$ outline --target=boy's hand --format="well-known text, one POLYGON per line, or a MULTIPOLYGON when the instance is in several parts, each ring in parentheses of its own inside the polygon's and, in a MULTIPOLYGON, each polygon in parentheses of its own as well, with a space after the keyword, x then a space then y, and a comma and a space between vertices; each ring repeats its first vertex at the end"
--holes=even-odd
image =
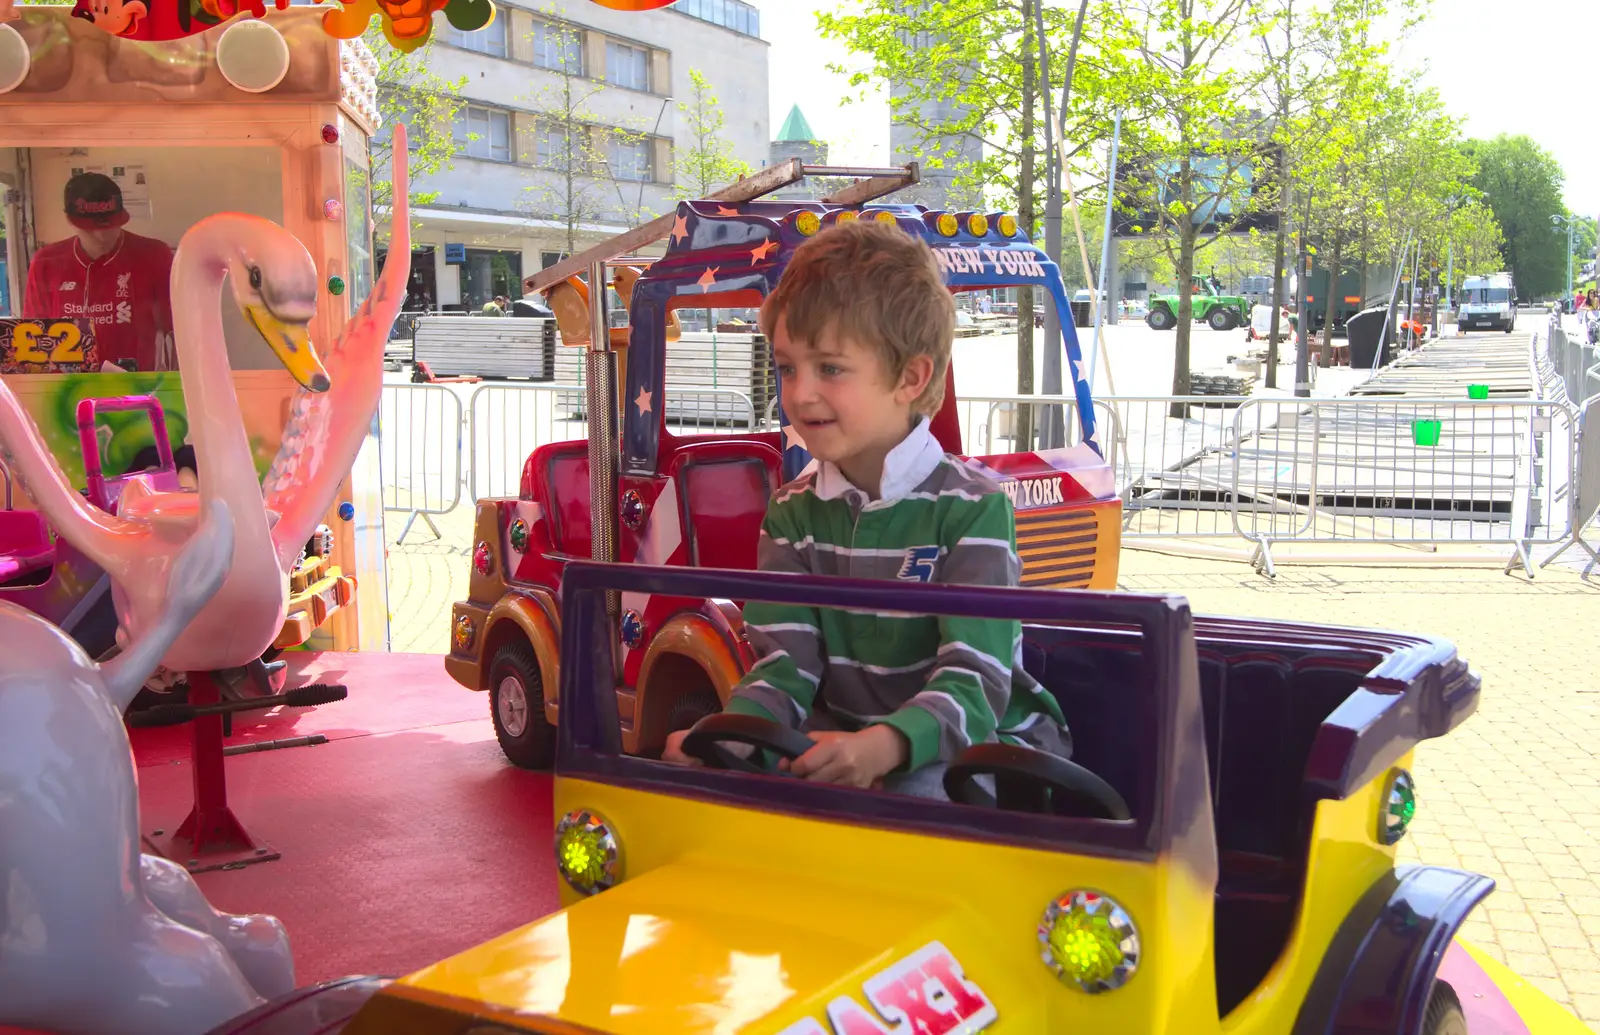
POLYGON ((683 752, 681 746, 690 731, 686 729, 673 732, 668 735, 662 755, 663 760, 674 764, 698 766, 703 764, 700 760, 692 757, 683 752))
POLYGON ((887 725, 875 725, 856 732, 812 732, 808 734, 816 745, 787 766, 794 774, 808 780, 865 788, 876 786, 883 776, 905 762, 908 756, 909 746, 902 734, 887 725))

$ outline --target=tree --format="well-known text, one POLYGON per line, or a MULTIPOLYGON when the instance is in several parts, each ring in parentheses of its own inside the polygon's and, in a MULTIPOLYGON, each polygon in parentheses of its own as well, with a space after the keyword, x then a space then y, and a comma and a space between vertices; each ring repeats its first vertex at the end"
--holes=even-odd
MULTIPOLYGON (((1099 55, 1110 91, 1130 107, 1124 119, 1123 150, 1133 171, 1118 187, 1119 203, 1151 220, 1138 228, 1160 243, 1170 258, 1179 292, 1172 393, 1181 397, 1190 391, 1190 341, 1194 311, 1189 286, 1198 254, 1218 239, 1203 232, 1208 223, 1226 233, 1257 206, 1251 194, 1255 168, 1267 154, 1272 116, 1256 107, 1267 73, 1261 63, 1250 61, 1232 41, 1253 39, 1271 25, 1262 0, 1109 0, 1095 8, 1099 55)), ((1174 404, 1173 417, 1187 416, 1184 405, 1174 404)))
MULTIPOLYGON (((1063 79, 1068 48, 1065 41, 1076 13, 1035 0, 862 0, 856 14, 818 14, 820 35, 842 42, 859 65, 835 70, 848 73, 855 87, 874 82, 891 85, 891 113, 896 122, 912 130, 925 168, 946 169, 952 174, 952 203, 976 207, 986 200, 1016 213, 1020 225, 1037 241, 1045 199, 1044 88, 1063 79), (1039 25, 1047 39, 1048 75, 1040 54, 1039 25)), ((1098 126, 1109 125, 1100 90, 1081 86, 1098 78, 1098 66, 1081 55, 1069 126, 1069 157, 1085 152, 1099 137, 1098 126)), ((1017 391, 1022 394, 1034 393, 1034 289, 1018 289, 1017 391)), ((1028 439, 1031 429, 1019 426, 1018 439, 1028 439)))
POLYGON ((460 91, 466 86, 466 76, 451 82, 429 70, 431 42, 410 55, 393 48, 375 24, 361 37, 377 58, 379 90, 378 107, 382 124, 370 143, 372 205, 374 213, 388 213, 392 202, 392 126, 397 122, 407 125, 410 188, 408 200, 412 212, 437 200, 440 191, 425 189, 427 179, 453 168, 453 158, 459 149, 453 130, 462 106, 460 91))
POLYGON ((691 98, 677 105, 686 122, 681 139, 686 145, 674 154, 678 184, 673 195, 676 200, 705 198, 716 190, 751 172, 750 165, 734 156, 732 143, 722 136, 725 117, 712 85, 699 68, 690 67, 691 98))
POLYGON ((1551 217, 1567 211, 1562 203, 1563 170, 1555 158, 1528 137, 1501 135, 1489 141, 1468 141, 1465 151, 1478 165, 1471 182, 1482 193, 1505 237, 1505 257, 1522 298, 1561 293, 1566 267, 1564 236, 1551 233, 1551 217))
POLYGON ((605 221, 619 221, 631 226, 639 222, 640 201, 629 201, 618 178, 627 173, 631 181, 647 173, 648 167, 620 169, 613 164, 613 151, 621 160, 632 161, 635 145, 647 141, 646 135, 629 127, 605 125, 588 105, 606 89, 602 81, 584 75, 582 29, 557 19, 549 9, 533 41, 548 57, 541 65, 554 80, 526 100, 534 111, 532 158, 540 172, 526 189, 523 207, 531 217, 557 223, 562 230, 564 254, 573 255, 586 226, 605 221))

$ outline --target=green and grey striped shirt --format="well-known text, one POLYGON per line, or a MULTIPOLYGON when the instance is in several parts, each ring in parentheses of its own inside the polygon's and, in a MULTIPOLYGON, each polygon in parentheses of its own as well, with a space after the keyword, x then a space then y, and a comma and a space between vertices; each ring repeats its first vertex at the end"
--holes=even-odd
MULTIPOLYGON (((806 728, 818 712, 817 725, 852 730, 879 723, 898 729, 911 745, 906 771, 953 760, 967 745, 1004 739, 1067 757, 1071 744, 1058 703, 1022 668, 1020 622, 779 605, 750 601, 743 610, 747 635, 759 659, 734 691, 727 710, 769 718, 794 728, 806 728)), ((870 500, 831 464, 818 464, 777 492, 764 519, 757 564, 764 571, 978 585, 1018 586, 1020 575, 1012 504, 992 479, 942 452, 925 419, 886 458, 880 500, 870 500)))

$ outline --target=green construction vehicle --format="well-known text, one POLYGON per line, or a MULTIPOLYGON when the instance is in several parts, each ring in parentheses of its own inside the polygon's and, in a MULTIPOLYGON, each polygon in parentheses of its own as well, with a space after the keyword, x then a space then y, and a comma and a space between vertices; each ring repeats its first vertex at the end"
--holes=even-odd
MULTIPOLYGON (((1198 321, 1203 321, 1214 330, 1227 331, 1248 323, 1250 316, 1250 302, 1242 296, 1222 294, 1222 284, 1213 273, 1209 278, 1191 277, 1193 318, 1198 321)), ((1151 295, 1148 300, 1147 324, 1155 331, 1173 330, 1177 326, 1180 297, 1175 295, 1151 295)))

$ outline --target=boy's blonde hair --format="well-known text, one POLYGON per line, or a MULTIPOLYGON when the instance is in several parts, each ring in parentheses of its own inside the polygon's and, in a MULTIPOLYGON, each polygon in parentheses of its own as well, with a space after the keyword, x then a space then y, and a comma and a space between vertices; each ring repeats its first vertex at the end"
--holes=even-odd
POLYGON ((924 354, 933 360, 934 373, 924 392, 912 403, 914 412, 935 416, 942 404, 954 333, 955 306, 930 247, 892 224, 859 220, 834 225, 798 247, 777 286, 760 310, 760 327, 770 340, 781 319, 792 339, 810 344, 828 329, 878 353, 888 369, 892 383, 897 383, 910 359, 924 354))

